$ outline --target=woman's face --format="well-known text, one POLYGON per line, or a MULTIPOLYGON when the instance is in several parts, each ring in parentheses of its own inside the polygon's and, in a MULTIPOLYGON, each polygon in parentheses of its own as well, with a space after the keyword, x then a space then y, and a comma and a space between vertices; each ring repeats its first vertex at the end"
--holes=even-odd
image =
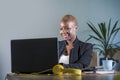
POLYGON ((60 33, 64 40, 71 41, 75 39, 76 37, 77 27, 74 22, 68 22, 64 23, 66 22, 61 22, 61 24, 59 25, 61 25, 60 29, 60 33))

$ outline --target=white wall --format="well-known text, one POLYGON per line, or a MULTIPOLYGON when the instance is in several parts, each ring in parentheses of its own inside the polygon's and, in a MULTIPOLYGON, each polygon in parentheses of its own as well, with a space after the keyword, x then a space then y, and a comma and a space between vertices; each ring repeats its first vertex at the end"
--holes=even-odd
MULTIPOLYGON (((75 16, 78 20, 79 25, 78 36, 80 39, 84 41, 88 36, 88 34, 90 34, 88 27, 86 24, 87 21, 91 21, 97 23, 103 21, 107 21, 111 18, 113 19, 111 20, 116 20, 120 19, 120 4, 119 6, 120 0, 0 0, 0 80, 3 80, 6 74, 11 72, 11 65, 10 46, 10 41, 11 39, 26 38, 31 38, 50 37, 58 37, 60 40, 59 31, 59 22, 62 16, 66 14, 71 14, 75 16)), ((120 40, 120 37, 117 37, 116 41, 120 40)))

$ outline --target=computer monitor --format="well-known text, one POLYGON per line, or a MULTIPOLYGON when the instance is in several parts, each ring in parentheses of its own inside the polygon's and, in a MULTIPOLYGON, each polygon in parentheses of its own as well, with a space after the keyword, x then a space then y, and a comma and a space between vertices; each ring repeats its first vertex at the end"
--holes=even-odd
POLYGON ((58 43, 57 38, 53 37, 55 38, 45 38, 29 39, 19 39, 11 40, 11 61, 12 65, 11 63, 12 72, 15 73, 27 73, 40 72, 45 70, 48 69, 52 68, 54 65, 58 64, 58 43))

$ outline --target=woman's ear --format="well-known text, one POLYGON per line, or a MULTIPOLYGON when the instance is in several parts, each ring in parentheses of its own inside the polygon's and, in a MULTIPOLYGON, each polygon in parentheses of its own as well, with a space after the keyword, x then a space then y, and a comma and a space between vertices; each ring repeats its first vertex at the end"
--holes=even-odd
POLYGON ((77 30, 79 28, 76 26, 74 26, 74 29, 77 30))
POLYGON ((78 29, 78 26, 76 26, 76 29, 78 29))

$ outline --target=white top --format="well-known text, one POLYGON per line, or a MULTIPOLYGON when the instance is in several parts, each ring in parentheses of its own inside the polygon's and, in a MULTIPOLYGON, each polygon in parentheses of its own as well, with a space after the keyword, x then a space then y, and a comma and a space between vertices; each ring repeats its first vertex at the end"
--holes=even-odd
POLYGON ((68 56, 64 55, 62 55, 59 60, 59 63, 69 64, 69 54, 68 56))

